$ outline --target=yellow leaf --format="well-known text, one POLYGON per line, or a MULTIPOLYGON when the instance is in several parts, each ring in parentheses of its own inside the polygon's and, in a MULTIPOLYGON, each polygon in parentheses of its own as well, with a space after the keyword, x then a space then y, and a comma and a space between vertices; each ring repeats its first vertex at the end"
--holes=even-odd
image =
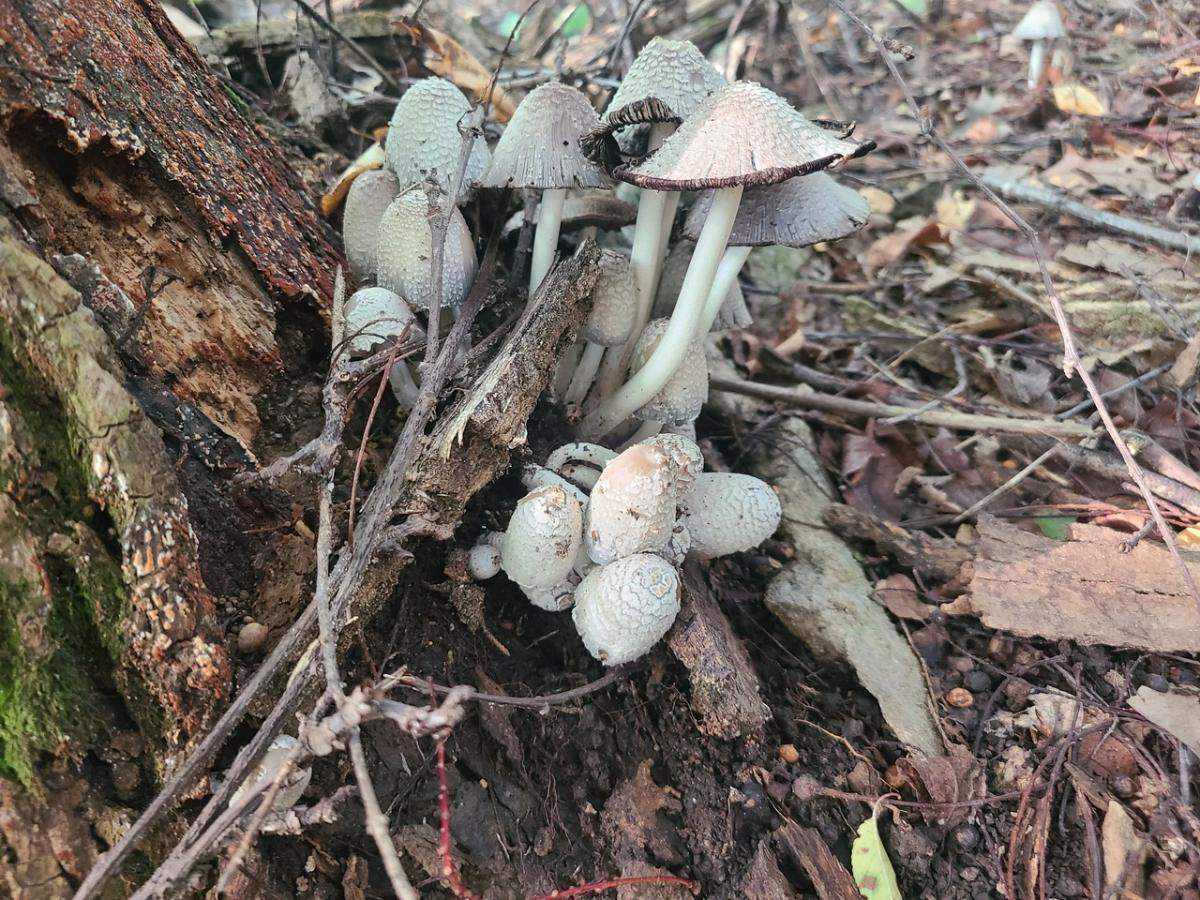
POLYGON ((1107 111, 1103 102, 1093 91, 1082 85, 1075 83, 1064 83, 1055 86, 1053 92, 1056 106, 1063 112, 1092 116, 1103 116, 1107 111))
POLYGON ((1195 526, 1191 526, 1176 534, 1176 541, 1179 548, 1184 549, 1196 549, 1200 548, 1200 527, 1195 526))
POLYGON ((321 212, 327 217, 332 215, 335 210, 341 205, 354 179, 364 172, 373 170, 382 167, 384 160, 384 152, 382 143, 377 143, 372 145, 351 164, 340 176, 334 187, 320 199, 321 212))
POLYGON ((1184 57, 1172 61, 1169 66, 1174 69, 1177 77, 1189 77, 1193 75, 1200 74, 1200 62, 1192 58, 1184 57))
MULTIPOLYGON (((486 99, 492 80, 492 72, 452 37, 414 20, 405 18, 396 23, 409 34, 415 43, 426 50, 425 66, 431 71, 450 80, 463 90, 472 94, 479 100, 486 99)), ((504 89, 497 84, 492 88, 491 103, 499 122, 507 122, 513 113, 515 106, 511 98, 504 89)))
POLYGON ((852 873, 859 891, 866 900, 902 900, 895 874, 880 837, 877 819, 880 807, 877 803, 870 817, 859 826, 852 848, 852 873))

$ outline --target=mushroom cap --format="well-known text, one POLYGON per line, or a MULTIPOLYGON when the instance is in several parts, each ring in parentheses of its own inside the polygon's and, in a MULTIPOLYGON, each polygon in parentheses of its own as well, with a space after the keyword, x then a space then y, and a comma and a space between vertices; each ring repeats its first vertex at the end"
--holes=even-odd
POLYGON ((636 290, 629 258, 615 251, 605 249, 601 251, 599 259, 599 273, 592 292, 592 309, 580 333, 582 339, 607 347, 622 345, 629 339, 633 330, 637 314, 637 303, 636 290))
POLYGON ((603 565, 634 554, 659 551, 668 543, 676 517, 675 471, 667 454, 657 447, 637 443, 627 449, 606 465, 592 490, 587 508, 584 542, 588 555, 594 562, 603 565))
POLYGON ((575 88, 556 82, 550 82, 534 88, 518 106, 495 148, 491 161, 482 179, 482 186, 494 188, 510 187, 517 188, 558 189, 576 187, 608 187, 612 183, 605 171, 585 157, 578 146, 580 136, 598 125, 599 119, 586 97, 575 88))
POLYGON ((671 538, 666 546, 656 554, 675 566, 679 566, 683 564, 691 547, 691 536, 686 524, 679 520, 673 528, 671 538))
POLYGON ((382 287, 370 287, 358 290, 348 300, 345 307, 345 332, 349 340, 349 352, 352 357, 369 355, 392 339, 400 336, 408 326, 407 340, 424 341, 425 332, 405 300, 392 290, 382 287))
MULTIPOLYGON (((869 219, 870 205, 859 192, 840 184, 827 174, 817 172, 806 176, 795 178, 773 185, 749 188, 744 192, 728 242, 730 246, 773 246, 801 247, 845 237, 861 229, 869 219)), ((713 193, 707 192, 697 198, 685 221, 684 232, 692 241, 698 238, 712 203, 713 193)))
POLYGON ((680 610, 680 582, 676 571, 670 563, 656 555, 643 553, 624 558, 590 571, 576 589, 573 620, 580 637, 590 654, 607 666, 619 665, 639 658, 651 649, 669 630, 680 610))
POLYGON ((753 548, 771 536, 781 521, 781 503, 770 485, 752 476, 736 473, 701 473, 681 503, 681 520, 687 527, 691 536, 690 556, 699 559, 709 559, 753 548))
MULTIPOLYGON (((385 148, 388 167, 395 173, 402 189, 406 189, 436 174, 436 180, 442 190, 448 192, 456 175, 463 139, 459 129, 459 123, 470 110, 470 103, 453 83, 440 77, 429 77, 416 82, 407 89, 398 102, 391 118, 385 148)), ((464 185, 477 183, 488 165, 489 155, 486 144, 481 137, 475 140, 470 152, 464 176, 464 185)))
MULTIPOLYGON (((297 739, 289 735, 283 734, 273 739, 267 751, 243 783, 236 789, 229 803, 234 806, 247 792, 261 784, 269 784, 275 777, 285 759, 298 744, 297 739)), ((284 810, 295 806, 300 800, 311 779, 312 772, 311 767, 294 768, 276 795, 272 804, 273 810, 284 810)))
POLYGON ((501 557, 499 548, 487 543, 483 543, 472 547, 468 554, 467 561, 468 571, 473 579, 479 581, 490 579, 500 572, 501 566, 501 557))
POLYGON ((677 499, 686 496, 696 478, 703 472, 704 460, 702 452, 695 441, 683 435, 663 432, 639 442, 660 449, 667 455, 674 472, 677 499))
MULTIPOLYGON (((654 318, 669 317, 673 310, 695 247, 695 242, 682 237, 673 246, 664 261, 652 314, 654 318)), ((711 330, 716 331, 748 327, 752 322, 740 284, 735 280, 724 300, 711 330)))
POLYGON ((580 504, 571 493, 556 484, 534 489, 519 501, 509 522, 501 546, 501 565, 508 577, 523 588, 549 588, 564 580, 571 571, 580 542, 583 516, 580 504))
POLYGON ((380 222, 385 211, 399 193, 399 183, 394 173, 384 169, 363 172, 352 182, 346 197, 343 218, 343 240, 348 260, 353 271, 361 278, 368 277, 374 274, 376 253, 380 222))
POLYGON ((580 578, 572 570, 569 575, 561 581, 549 587, 532 587, 521 585, 521 590, 535 607, 551 612, 560 612, 571 608, 574 602, 574 596, 580 578))
MULTIPOLYGON (((401 194, 386 210, 380 224, 376 269, 379 284, 396 292, 420 309, 428 309, 432 300, 432 276, 433 234, 430 218, 430 202, 437 203, 425 190, 413 189, 401 194)), ((477 271, 477 260, 473 240, 465 220, 456 207, 450 213, 444 245, 443 268, 443 308, 458 307, 466 296, 477 271)))
POLYGON ((875 143, 848 141, 833 130, 808 120, 775 93, 757 83, 741 81, 728 84, 707 97, 660 148, 635 166, 617 166, 614 176, 644 188, 673 191, 770 184, 823 169, 869 152, 875 143))
POLYGON ((1011 32, 1012 37, 1022 40, 1042 40, 1065 37, 1066 29, 1057 6, 1052 0, 1040 0, 1033 4, 1011 32))
MULTIPOLYGON (((695 420, 708 398, 708 366, 702 342, 698 339, 692 341, 680 365, 654 397, 636 412, 636 417, 644 421, 653 421, 674 425, 695 420)), ((635 345, 631 361, 631 371, 635 371, 645 364, 658 345, 669 324, 669 319, 656 319, 649 323, 635 345)))

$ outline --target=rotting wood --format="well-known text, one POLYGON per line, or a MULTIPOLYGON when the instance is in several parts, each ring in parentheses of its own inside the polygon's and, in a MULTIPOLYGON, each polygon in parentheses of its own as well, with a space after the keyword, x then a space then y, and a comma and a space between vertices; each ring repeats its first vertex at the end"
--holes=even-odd
POLYGON ((964 567, 974 558, 971 549, 951 539, 931 537, 918 531, 909 531, 894 523, 844 504, 832 504, 823 513, 825 523, 843 536, 856 540, 869 542, 884 552, 895 557, 900 564, 942 582, 958 583, 964 567))
MULTIPOLYGON (((954 611, 979 615, 987 627, 1019 635, 1160 652, 1194 652, 1200 649, 1200 614, 1166 548, 1145 539, 1127 553, 1120 552, 1125 535, 1099 526, 1080 524, 1069 526, 1070 540, 1061 542, 984 515, 978 521, 979 545, 969 593, 954 605, 954 611)), ((1183 553, 1193 571, 1200 570, 1196 554, 1183 553)))

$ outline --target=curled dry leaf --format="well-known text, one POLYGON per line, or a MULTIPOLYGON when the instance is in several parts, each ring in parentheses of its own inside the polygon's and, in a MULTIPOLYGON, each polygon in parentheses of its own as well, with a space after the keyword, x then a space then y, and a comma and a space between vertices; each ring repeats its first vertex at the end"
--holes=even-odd
MULTIPOLYGON (((480 100, 487 100, 493 73, 451 36, 414 20, 405 18, 396 23, 407 32, 414 42, 426 51, 424 63, 429 70, 452 81, 460 88, 480 100)), ((515 109, 514 101, 502 87, 495 85, 491 90, 491 103, 498 120, 503 123, 508 121, 515 109)))

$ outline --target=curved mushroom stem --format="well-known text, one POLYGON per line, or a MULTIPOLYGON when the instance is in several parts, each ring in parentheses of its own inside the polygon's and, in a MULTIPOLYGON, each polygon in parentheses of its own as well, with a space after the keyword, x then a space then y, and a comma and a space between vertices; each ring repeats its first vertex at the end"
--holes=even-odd
POLYGON ((588 341, 579 360, 565 394, 564 399, 567 404, 579 404, 585 398, 603 358, 606 347, 588 341))
POLYGON ((660 231, 660 243, 651 288, 651 296, 650 309, 653 309, 664 262, 668 253, 671 234, 681 196, 679 192, 669 192, 667 196, 662 227, 660 231))
POLYGON ((662 431, 663 423, 651 420, 644 421, 634 433, 619 449, 622 451, 634 445, 642 442, 657 435, 662 431))
POLYGON ((692 342, 705 307, 710 288, 735 220, 743 189, 741 185, 717 190, 710 210, 698 239, 674 310, 666 330, 647 362, 613 395, 583 421, 579 432, 587 439, 598 439, 654 397, 675 372, 692 342))
POLYGON ((1045 61, 1046 40, 1034 40, 1031 47, 1028 80, 1028 88, 1033 91, 1040 82, 1045 61))
POLYGON ((560 360, 551 384, 551 392, 553 397, 564 400, 580 360, 585 345, 581 342, 576 342, 563 356, 560 360))
POLYGON ((698 325, 695 337, 702 338, 711 328, 729 292, 735 284, 752 248, 739 246, 728 246, 722 255, 708 295, 702 317, 698 325))
POLYGON ((400 407, 406 412, 414 406, 419 392, 419 388, 407 363, 403 360, 394 360, 389 375, 389 381, 394 395, 400 407))
POLYGON ((557 248, 567 190, 557 188, 543 190, 538 215, 538 222, 535 232, 530 269, 529 294, 531 298, 551 268, 557 248))

